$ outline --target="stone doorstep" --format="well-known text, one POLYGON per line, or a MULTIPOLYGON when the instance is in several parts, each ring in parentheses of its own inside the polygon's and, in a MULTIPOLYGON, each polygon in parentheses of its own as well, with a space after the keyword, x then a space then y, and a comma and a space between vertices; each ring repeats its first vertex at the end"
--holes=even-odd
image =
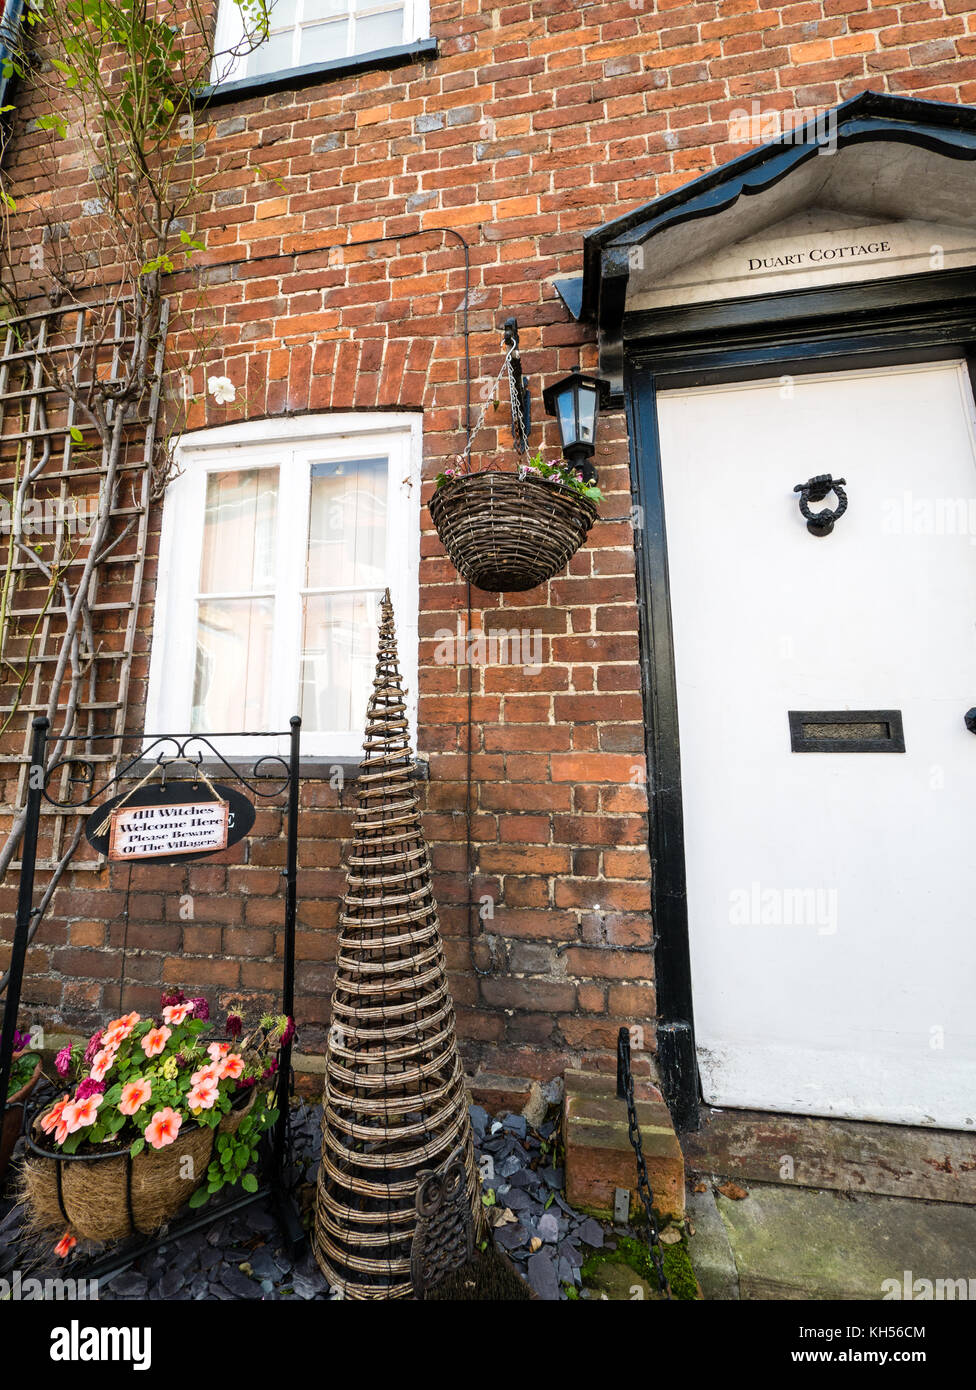
MULTIPOLYGON (((615 1078, 597 1074, 568 1071, 565 1078, 564 1129, 566 1160, 566 1196, 571 1206, 603 1216, 612 1216, 615 1188, 625 1188, 631 1192, 631 1213, 637 1210, 637 1180, 636 1159, 629 1139, 626 1104, 616 1096, 615 1078)), ((659 1098, 637 1103, 637 1112, 645 1160, 656 1209, 664 1215, 683 1217, 685 1206, 684 1159, 666 1105, 659 1098)))

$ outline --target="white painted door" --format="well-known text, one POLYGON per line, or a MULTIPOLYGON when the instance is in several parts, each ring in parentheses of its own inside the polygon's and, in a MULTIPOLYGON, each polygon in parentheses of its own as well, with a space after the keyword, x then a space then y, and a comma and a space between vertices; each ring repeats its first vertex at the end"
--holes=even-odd
POLYGON ((678 700, 694 1007, 703 1093, 710 1104, 959 1128, 976 1127, 976 738, 963 717, 976 703, 976 474, 972 394, 963 365, 939 363, 664 392, 659 407, 678 700), (788 711, 901 711, 906 752, 792 752, 788 711), (847 480, 849 509, 827 538, 811 536, 800 516, 793 485, 825 472, 847 480))

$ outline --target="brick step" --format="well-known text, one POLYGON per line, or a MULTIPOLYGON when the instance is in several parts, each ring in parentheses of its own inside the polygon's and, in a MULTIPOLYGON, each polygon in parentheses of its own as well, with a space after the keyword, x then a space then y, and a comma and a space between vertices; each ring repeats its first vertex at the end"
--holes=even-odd
MULTIPOLYGON (((616 1095, 615 1078, 604 1074, 568 1071, 565 1076, 564 1123, 566 1187, 567 1200, 576 1208, 606 1217, 613 1215, 615 1190, 622 1187, 631 1193, 631 1215, 638 1211, 636 1158, 629 1139, 626 1103, 616 1095)), ((685 1193, 684 1159, 668 1110, 656 1087, 648 1086, 655 1098, 637 1101, 637 1115, 648 1176, 656 1209, 663 1215, 679 1217, 684 1215, 685 1193)))

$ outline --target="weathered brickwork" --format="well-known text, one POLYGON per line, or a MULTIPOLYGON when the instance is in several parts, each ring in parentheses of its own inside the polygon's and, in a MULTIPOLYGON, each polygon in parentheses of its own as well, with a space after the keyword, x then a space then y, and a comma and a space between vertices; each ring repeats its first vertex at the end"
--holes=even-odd
MULTIPOLYGON (((605 417, 596 461, 607 500, 589 542, 561 577, 523 596, 473 595, 471 625, 540 631, 543 663, 535 675, 505 664, 472 667, 469 727, 468 668, 436 661, 437 632, 468 619, 468 597, 431 527, 425 510, 435 475, 462 446, 465 390, 462 312, 465 288, 461 234, 470 246, 470 325, 474 400, 499 369, 502 321, 516 314, 538 412, 540 389, 578 365, 597 367, 592 327, 573 323, 551 281, 580 273, 582 233, 743 152, 741 113, 828 107, 865 89, 976 103, 976 15, 965 0, 870 5, 861 0, 570 3, 566 0, 494 5, 488 0, 432 0, 430 28, 440 47, 436 59, 228 104, 200 115, 194 137, 208 190, 189 211, 194 234, 206 244, 190 271, 172 275, 171 359, 190 359, 191 428, 316 410, 422 410, 425 452, 420 611, 420 753, 429 760, 425 817, 463 1046, 471 1069, 545 1079, 581 1062, 608 1068, 620 1021, 652 1022, 655 1013, 642 706, 626 430, 622 414, 605 417), (239 387, 238 403, 222 408, 204 395, 204 376, 218 369, 239 387), (474 879, 466 880, 469 818, 474 879), (490 897, 494 916, 478 917, 481 898, 490 897)), ((220 857, 184 868, 146 865, 68 875, 31 952, 24 1008, 68 1024, 85 1024, 117 1006, 124 940, 127 1006, 150 1005, 162 982, 220 995, 275 988, 281 929, 281 810, 261 809, 252 838, 220 857)), ((302 787, 298 1008, 306 1051, 323 1047, 352 794, 309 779, 302 787)), ((55 187, 40 152, 50 144, 25 93, 7 169, 18 207, 13 240, 23 271, 45 218, 83 229, 88 186, 78 143, 64 145, 55 187)), ((149 560, 129 726, 140 727, 147 678, 156 566, 149 560)), ((512 460, 502 412, 490 414, 474 455, 512 460)), ((10 881, 0 889, 7 933, 16 890, 10 881)))

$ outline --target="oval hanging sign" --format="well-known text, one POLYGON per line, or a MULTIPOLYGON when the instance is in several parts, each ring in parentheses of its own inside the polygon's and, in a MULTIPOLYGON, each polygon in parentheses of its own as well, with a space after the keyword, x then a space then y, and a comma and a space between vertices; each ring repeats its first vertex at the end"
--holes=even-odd
POLYGON ((102 804, 87 818, 85 832, 88 843, 111 860, 135 862, 146 859, 201 859, 236 844, 250 832, 255 820, 255 805, 235 789, 220 784, 186 781, 170 782, 165 785, 148 785, 102 804))

